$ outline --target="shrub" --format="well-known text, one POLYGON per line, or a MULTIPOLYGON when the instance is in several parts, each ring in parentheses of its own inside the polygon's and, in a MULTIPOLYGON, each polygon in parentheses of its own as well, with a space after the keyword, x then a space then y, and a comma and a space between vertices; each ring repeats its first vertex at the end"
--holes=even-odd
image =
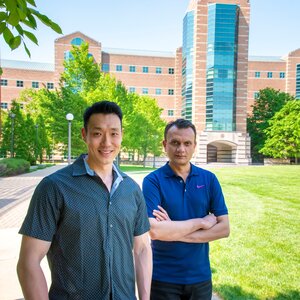
POLYGON ((11 158, 8 158, 0 160, 0 176, 11 176, 21 174, 28 172, 30 167, 30 163, 27 161, 23 159, 11 158))

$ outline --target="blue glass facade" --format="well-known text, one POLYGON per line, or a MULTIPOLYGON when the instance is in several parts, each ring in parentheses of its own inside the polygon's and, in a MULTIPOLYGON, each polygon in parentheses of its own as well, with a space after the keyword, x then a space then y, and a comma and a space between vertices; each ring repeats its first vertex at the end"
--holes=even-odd
POLYGON ((211 131, 236 131, 236 85, 237 63, 238 27, 238 20, 239 6, 231 4, 210 4, 208 7, 208 26, 207 49, 206 85, 206 130, 211 131))
POLYGON ((192 121, 192 106, 193 84, 193 58, 194 48, 193 50, 194 44, 194 11, 189 11, 191 12, 187 12, 183 21, 183 35, 182 58, 182 94, 183 100, 182 113, 182 117, 188 120, 192 121))
POLYGON ((296 99, 300 99, 300 64, 297 64, 296 69, 296 90, 295 97, 296 99))

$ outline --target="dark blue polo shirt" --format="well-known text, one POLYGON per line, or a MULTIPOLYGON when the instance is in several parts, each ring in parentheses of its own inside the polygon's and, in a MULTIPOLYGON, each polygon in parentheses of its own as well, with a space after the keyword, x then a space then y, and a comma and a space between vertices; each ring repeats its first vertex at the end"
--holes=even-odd
MULTIPOLYGON (((220 216, 228 213, 220 185, 215 175, 208 171, 197 167, 191 164, 191 170, 185 183, 182 178, 176 175, 167 163, 166 165, 146 176, 143 183, 143 192, 147 204, 148 216, 153 217, 152 211, 159 205, 163 207, 168 213, 171 220, 178 221, 203 217, 210 213, 220 216)), ((211 273, 209 259, 209 247, 208 243, 165 242, 166 241, 152 240, 153 258, 153 279, 159 281, 180 284, 193 284, 211 279, 211 273)))
POLYGON ((110 193, 96 174, 86 167, 82 156, 71 165, 43 179, 37 187, 32 198, 27 215, 20 230, 21 234, 47 241, 51 241, 51 246, 47 255, 52 277, 52 283, 49 293, 49 299, 109 300, 111 292, 114 300, 136 299, 135 294, 135 277, 133 257, 132 253, 134 237, 149 231, 149 223, 144 199, 138 184, 125 174, 115 169, 113 186, 110 193))

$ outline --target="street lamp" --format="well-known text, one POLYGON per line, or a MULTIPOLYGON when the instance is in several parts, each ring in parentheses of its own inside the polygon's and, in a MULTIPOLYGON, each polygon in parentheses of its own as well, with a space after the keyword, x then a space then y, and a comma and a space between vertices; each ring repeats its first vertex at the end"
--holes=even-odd
POLYGON ((39 125, 37 124, 35 124, 36 132, 36 161, 38 158, 39 150, 38 145, 39 147, 38 142, 38 129, 39 125))
POLYGON ((71 122, 74 118, 74 115, 72 113, 68 113, 66 116, 66 118, 68 121, 68 164, 71 164, 71 122))
POLYGON ((14 156, 14 122, 16 115, 14 113, 10 113, 9 116, 11 119, 11 148, 10 155, 12 159, 14 156))

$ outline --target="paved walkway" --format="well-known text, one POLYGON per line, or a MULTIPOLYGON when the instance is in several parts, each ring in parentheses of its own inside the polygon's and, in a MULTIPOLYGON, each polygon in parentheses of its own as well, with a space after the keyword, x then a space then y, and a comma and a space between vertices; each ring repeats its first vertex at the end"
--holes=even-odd
MULTIPOLYGON (((21 236, 17 233, 23 221, 33 192, 36 186, 44 176, 48 175, 65 166, 66 165, 56 165, 56 166, 26 174, 12 177, 0 178, 0 264, 0 300, 20 300, 24 298, 17 278, 16 269, 16 265, 19 253, 21 238, 21 236)), ((46 259, 43 259, 42 266, 49 286, 50 283, 50 274, 46 259)), ((130 175, 141 185, 145 173, 131 173, 130 175)), ((214 295, 212 300, 218 300, 219 298, 214 295)))

